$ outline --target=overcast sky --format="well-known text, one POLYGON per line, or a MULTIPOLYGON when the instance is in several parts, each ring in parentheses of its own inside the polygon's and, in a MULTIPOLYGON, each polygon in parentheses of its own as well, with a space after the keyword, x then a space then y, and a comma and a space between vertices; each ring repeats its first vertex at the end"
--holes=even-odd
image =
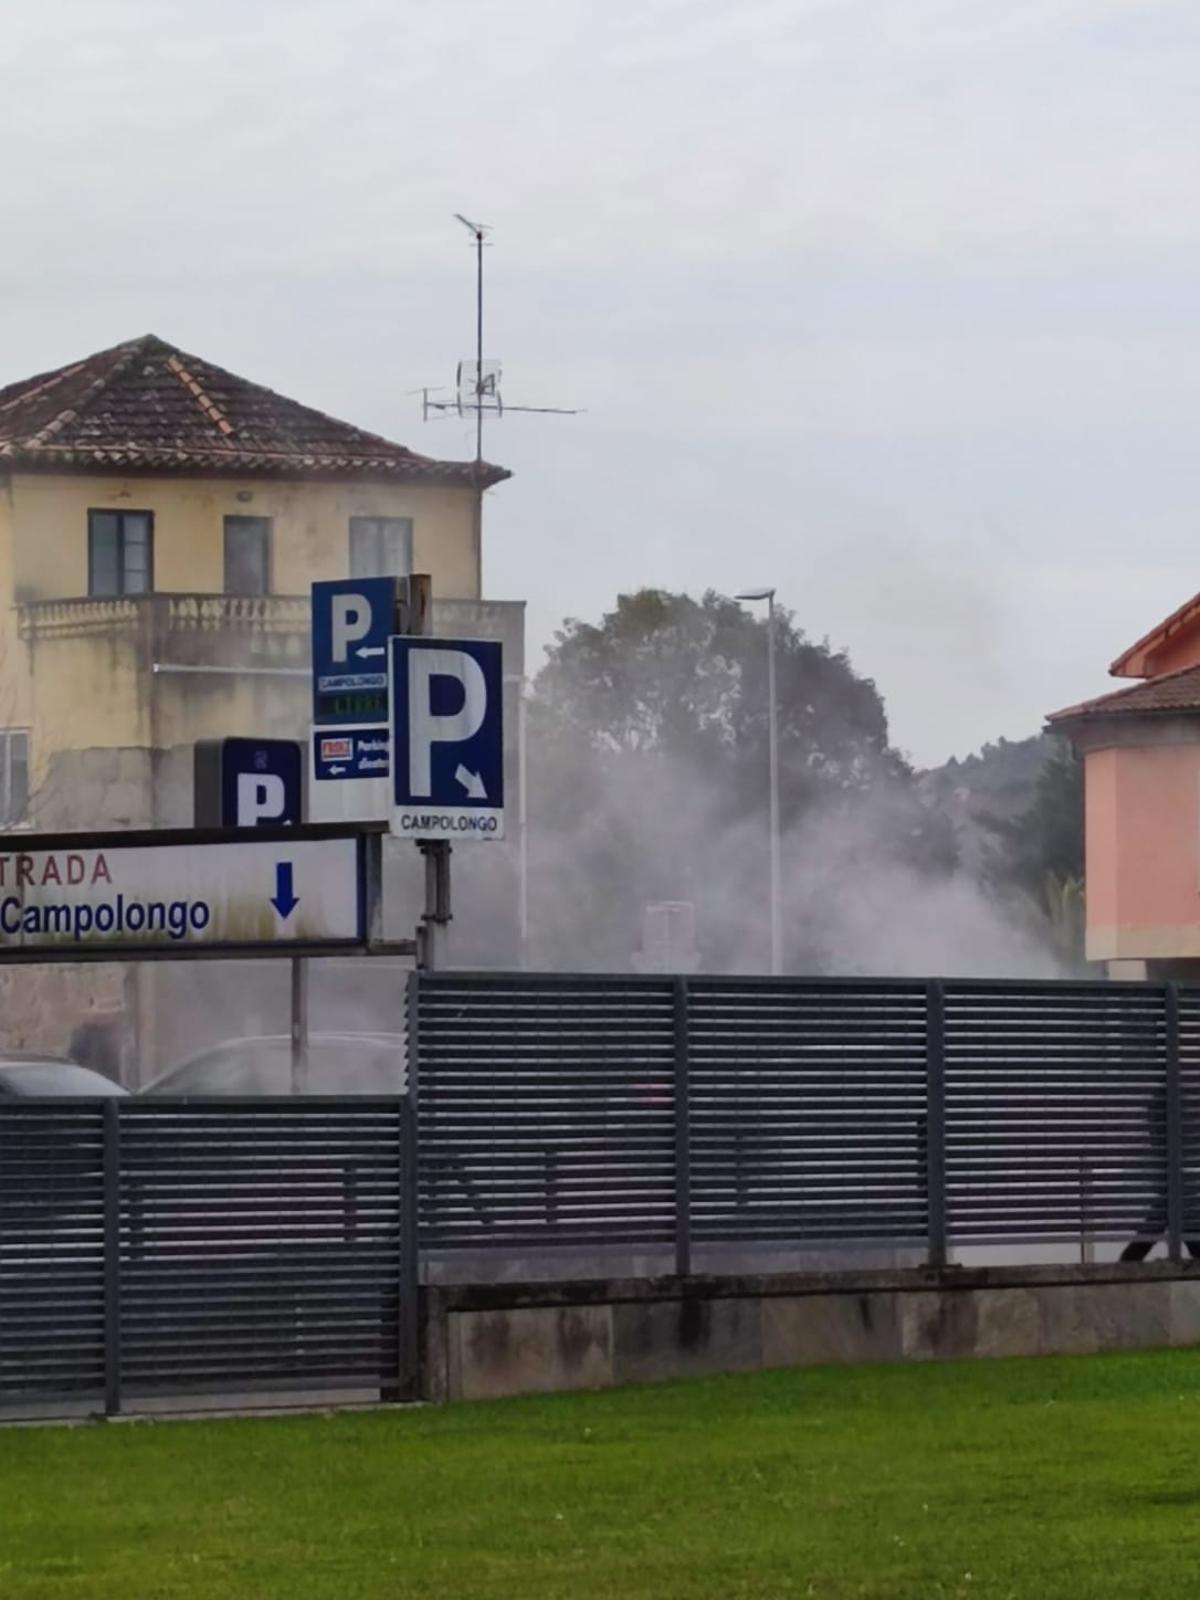
POLYGON ((885 695, 895 741, 923 764, 1036 729, 1044 712, 1105 688, 1107 661, 1200 586, 1197 420, 1200 415, 1200 9, 1193 0, 526 0, 205 0, 4 0, 0 382, 149 331, 308 402, 435 454, 469 455, 471 437, 458 421, 423 426, 413 388, 452 381, 456 359, 473 353, 472 263, 454 210, 491 222, 488 355, 503 360, 508 402, 586 407, 581 417, 511 417, 488 429, 487 453, 517 474, 488 498, 486 592, 529 599, 530 638, 542 645, 565 614, 595 618, 620 590, 650 584, 700 591, 774 583, 808 634, 844 646, 885 695))

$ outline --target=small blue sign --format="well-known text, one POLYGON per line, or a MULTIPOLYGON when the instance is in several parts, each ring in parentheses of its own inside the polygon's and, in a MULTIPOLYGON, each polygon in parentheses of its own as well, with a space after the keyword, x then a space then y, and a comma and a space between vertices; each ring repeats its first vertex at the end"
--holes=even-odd
POLYGON ((196 749, 196 822, 198 826, 243 827, 294 825, 303 821, 304 778, 302 745, 291 740, 232 737, 198 742, 196 749))
POLYGON ((389 775, 390 732, 387 726, 367 729, 316 729, 313 733, 313 773, 317 781, 337 781, 354 779, 385 778, 389 775))
POLYGON ((315 724, 329 726, 384 724, 388 713, 387 660, 388 639, 395 631, 398 578, 384 577, 317 582, 312 585, 312 662, 315 724))
POLYGON ((503 674, 501 645, 495 641, 464 641, 417 637, 391 638, 392 833, 408 838, 502 838, 504 830, 503 674))

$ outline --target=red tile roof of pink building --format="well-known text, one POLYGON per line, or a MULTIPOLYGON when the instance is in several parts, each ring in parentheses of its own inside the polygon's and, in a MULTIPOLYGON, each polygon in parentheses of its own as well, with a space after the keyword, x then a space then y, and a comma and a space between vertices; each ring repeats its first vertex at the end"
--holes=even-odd
POLYGON ((1152 675, 1152 665, 1155 654, 1177 639, 1183 631, 1200 629, 1200 594, 1197 594, 1126 649, 1109 667, 1110 674, 1118 677, 1147 677, 1152 675))
POLYGON ((1093 718, 1200 711, 1200 666, 1189 666, 1050 714, 1048 722, 1057 724, 1093 718))

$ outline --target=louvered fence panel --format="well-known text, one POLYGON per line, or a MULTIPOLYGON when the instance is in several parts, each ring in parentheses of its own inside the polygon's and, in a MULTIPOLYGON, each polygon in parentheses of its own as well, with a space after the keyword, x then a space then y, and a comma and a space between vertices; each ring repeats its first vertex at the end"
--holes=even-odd
POLYGON ((924 1142, 927 1056, 924 983, 837 983, 692 979, 688 981, 688 1026, 691 1211, 693 1237, 697 1242, 887 1240, 920 1238, 927 1226, 924 1142))
POLYGON ((12 1101, 0 1104, 0 1403, 44 1398, 80 1399, 103 1396, 105 1387, 104 1108, 97 1101, 12 1101))
POLYGON ((418 1131, 422 1245, 438 1248, 651 1244, 669 1243, 673 1232, 674 1128, 672 1110, 674 1059, 673 985, 669 979, 423 974, 414 988, 409 1050, 418 1060, 418 1131))
POLYGON ((124 1392, 394 1385, 397 1375, 401 1192, 399 1103, 393 1100, 304 1098, 275 1100, 124 1101, 121 1114, 120 1379, 124 1392))
POLYGON ((1166 1004, 1161 986, 1112 984, 956 984, 945 988, 946 1160, 947 1213, 951 1240, 961 1243, 1020 1239, 1124 1238, 1166 1231, 1166 1004))
POLYGON ((1180 1079, 1182 1194, 1182 1230, 1184 1239, 1200 1244, 1200 986, 1182 985, 1177 988, 1180 1079))

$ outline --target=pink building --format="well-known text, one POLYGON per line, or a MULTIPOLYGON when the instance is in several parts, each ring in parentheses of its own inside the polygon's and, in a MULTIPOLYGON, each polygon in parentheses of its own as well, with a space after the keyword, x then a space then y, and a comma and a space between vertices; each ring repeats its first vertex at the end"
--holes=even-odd
POLYGON ((1107 963, 1112 977, 1200 977, 1200 598, 1199 594, 1119 656, 1109 670, 1115 677, 1142 680, 1130 686, 1050 715, 1050 727, 1070 738, 1085 762, 1086 846, 1086 952, 1089 959, 1107 963))

